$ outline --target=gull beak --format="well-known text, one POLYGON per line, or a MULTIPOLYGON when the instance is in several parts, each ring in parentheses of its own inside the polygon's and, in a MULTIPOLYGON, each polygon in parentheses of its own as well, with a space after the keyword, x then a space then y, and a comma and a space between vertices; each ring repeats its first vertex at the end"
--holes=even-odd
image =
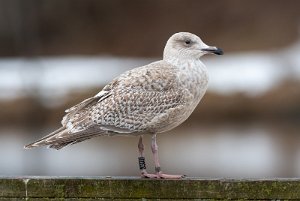
POLYGON ((223 50, 219 48, 215 47, 214 47, 208 46, 210 47, 200 49, 203 51, 203 52, 216 54, 217 55, 223 55, 223 50))

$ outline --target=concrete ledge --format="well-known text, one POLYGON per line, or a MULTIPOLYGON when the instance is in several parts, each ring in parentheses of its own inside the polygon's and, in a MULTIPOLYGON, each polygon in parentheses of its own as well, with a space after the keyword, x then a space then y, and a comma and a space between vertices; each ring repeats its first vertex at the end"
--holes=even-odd
POLYGON ((87 201, 94 200, 107 200, 112 199, 121 200, 155 200, 159 199, 174 200, 181 200, 185 199, 194 200, 194 199, 201 200, 300 200, 300 179, 263 179, 259 180, 243 179, 213 179, 187 178, 180 180, 159 180, 141 179, 137 177, 44 177, 0 177, 0 201, 9 200, 71 200, 83 200, 87 201))

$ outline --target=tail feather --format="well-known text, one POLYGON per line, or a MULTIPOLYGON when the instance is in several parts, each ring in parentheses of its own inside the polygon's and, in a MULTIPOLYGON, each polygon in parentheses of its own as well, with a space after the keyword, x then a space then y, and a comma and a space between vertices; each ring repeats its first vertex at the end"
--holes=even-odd
POLYGON ((49 148, 60 149, 70 144, 74 144, 94 137, 100 135, 107 133, 108 131, 101 130, 99 126, 94 125, 94 123, 88 119, 88 112, 92 105, 107 98, 111 95, 108 91, 102 91, 95 96, 90 98, 89 98, 65 111, 68 113, 63 117, 62 122, 61 122, 63 126, 57 130, 42 138, 32 143, 23 147, 26 149, 42 146, 49 146, 49 148))
POLYGON ((62 127, 58 129, 47 135, 40 139, 36 141, 34 141, 34 142, 24 146, 25 149, 29 149, 41 146, 48 145, 49 141, 48 143, 48 139, 49 139, 62 132, 66 130, 64 129, 66 128, 62 127))
POLYGON ((69 132, 65 127, 61 127, 61 128, 38 140, 23 147, 26 149, 29 149, 41 146, 49 146, 49 148, 60 149, 66 146, 71 144, 75 144, 94 137, 99 135, 104 134, 105 131, 98 129, 93 127, 83 131, 81 131, 74 133, 69 133, 69 132))

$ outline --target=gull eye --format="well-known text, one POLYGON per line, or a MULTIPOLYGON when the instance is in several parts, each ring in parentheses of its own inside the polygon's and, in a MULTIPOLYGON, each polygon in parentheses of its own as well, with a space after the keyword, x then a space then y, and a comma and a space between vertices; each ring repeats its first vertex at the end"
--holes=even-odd
POLYGON ((187 39, 186 41, 185 39, 185 44, 190 45, 191 44, 191 40, 187 39))

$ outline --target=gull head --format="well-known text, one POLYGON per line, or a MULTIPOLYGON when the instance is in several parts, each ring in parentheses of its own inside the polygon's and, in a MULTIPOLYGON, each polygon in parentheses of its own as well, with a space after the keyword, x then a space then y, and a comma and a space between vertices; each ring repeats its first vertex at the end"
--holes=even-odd
POLYGON ((191 60, 196 60, 200 58, 202 56, 206 54, 211 54, 222 55, 223 53, 222 49, 218 48, 214 46, 209 46, 204 43, 197 35, 191 33, 185 32, 178 32, 180 33, 176 33, 169 38, 164 49, 164 60, 174 59, 191 60))

